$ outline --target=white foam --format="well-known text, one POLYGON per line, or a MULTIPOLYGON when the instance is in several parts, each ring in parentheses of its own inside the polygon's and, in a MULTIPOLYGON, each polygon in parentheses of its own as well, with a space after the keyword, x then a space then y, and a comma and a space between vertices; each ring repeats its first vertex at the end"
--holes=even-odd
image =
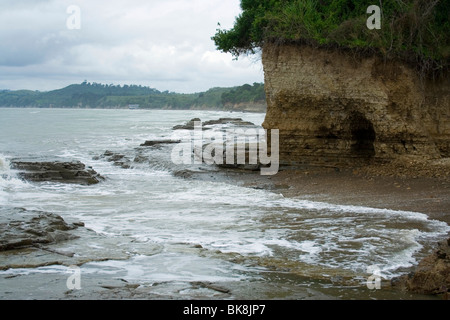
MULTIPOLYGON (((0 155, 0 202, 31 209, 43 210, 83 221, 90 228, 108 237, 127 234, 140 242, 200 244, 207 249, 239 253, 243 255, 268 255, 319 265, 363 271, 367 265, 378 264, 385 273, 392 274, 398 269, 416 263, 418 253, 427 242, 432 242, 450 231, 450 227, 443 222, 430 220, 424 213, 337 204, 284 197, 275 193, 221 183, 173 178, 169 172, 175 168, 170 159, 170 146, 148 151, 151 164, 143 163, 126 170, 102 159, 92 160, 93 156, 100 155, 107 150, 117 151, 131 158, 136 154, 135 148, 146 140, 169 139, 177 140, 190 135, 189 131, 169 129, 174 125, 199 115, 203 121, 227 116, 221 112, 203 113, 151 111, 153 116, 146 119, 134 112, 90 110, 86 111, 60 110, 61 116, 51 116, 60 119, 61 126, 47 128, 39 123, 17 141, 18 135, 12 135, 10 144, 18 154, 48 157, 58 156, 82 161, 107 178, 103 183, 88 187, 58 183, 28 184, 17 178, 9 168, 7 157, 0 155), (66 113, 83 115, 75 119, 63 117, 66 113), (57 130, 67 127, 60 139, 57 130), (43 139, 40 143, 35 137, 36 132, 43 139)), ((173 269, 165 273, 159 269, 160 276, 173 274, 173 269)), ((132 270, 133 277, 139 277, 139 270, 132 270)), ((164 261, 178 261, 164 256, 164 261)), ((261 114, 253 118, 264 119, 261 114)))
POLYGON ((245 279, 243 275, 235 272, 234 270, 241 270, 242 268, 231 263, 213 259, 204 258, 187 254, 169 252, 150 256, 138 255, 133 257, 129 260, 121 261, 116 261, 112 260, 101 262, 93 262, 85 264, 82 268, 82 273, 93 273, 124 274, 120 277, 128 281, 151 283, 164 281, 208 281, 212 282, 225 281, 239 281, 245 279))
POLYGON ((324 210, 331 211, 339 213, 355 213, 360 214, 371 215, 390 216, 390 217, 397 216, 401 216, 413 220, 418 220, 423 221, 428 220, 428 216, 425 214, 417 212, 399 210, 385 209, 376 208, 360 206, 348 205, 340 205, 323 202, 312 201, 308 200, 296 199, 288 199, 284 198, 282 199, 273 201, 273 205, 277 204, 285 207, 301 209, 313 210, 317 211, 324 210))
POLYGON ((7 200, 7 194, 5 190, 5 181, 7 177, 6 170, 7 167, 9 170, 9 165, 6 164, 6 161, 4 157, 0 154, 0 204, 5 204, 7 200))
POLYGON ((10 171, 10 163, 6 156, 5 156, 2 154, 0 154, 0 175, 7 173, 10 171))
POLYGON ((15 191, 22 188, 27 185, 27 183, 16 177, 15 171, 10 168, 10 163, 9 158, 5 156, 0 154, 0 205, 4 205, 8 204, 11 195, 15 194, 15 191))
POLYGON ((41 274, 54 274, 67 273, 71 271, 72 270, 68 267, 59 265, 50 265, 52 266, 48 266, 33 268, 12 268, 5 270, 0 270, 0 274, 3 275, 11 275, 16 276, 20 275, 41 274))
POLYGON ((237 186, 231 186, 227 184, 216 183, 203 182, 193 183, 194 188, 193 192, 186 194, 184 200, 188 200, 188 197, 202 198, 203 201, 209 201, 205 196, 205 190, 204 186, 208 184, 208 192, 211 196, 209 199, 216 201, 217 197, 222 198, 229 203, 237 205, 242 205, 255 207, 276 208, 287 208, 303 210, 326 211, 341 213, 354 213, 362 215, 374 215, 394 217, 400 217, 413 220, 424 221, 429 221, 428 215, 418 212, 376 208, 362 206, 346 205, 339 205, 330 203, 283 197, 282 195, 263 190, 257 190, 249 188, 244 188, 237 186))

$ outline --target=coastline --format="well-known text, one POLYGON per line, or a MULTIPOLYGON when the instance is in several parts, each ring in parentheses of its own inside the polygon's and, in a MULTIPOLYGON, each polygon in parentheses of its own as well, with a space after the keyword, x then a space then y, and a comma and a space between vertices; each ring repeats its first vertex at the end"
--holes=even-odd
MULTIPOLYGON (((223 170, 216 172, 214 179, 222 179, 226 182, 252 188, 264 189, 282 194, 285 197, 293 197, 322 202, 329 202, 334 204, 362 206, 385 209, 419 212, 425 214, 431 219, 443 221, 450 225, 450 162, 444 161, 433 166, 426 166, 421 169, 416 165, 405 166, 400 170, 398 163, 379 165, 370 165, 366 167, 354 168, 346 168, 311 166, 291 167, 282 167, 276 175, 270 176, 263 176, 257 171, 223 170)), ((205 179, 200 172, 192 177, 198 179, 205 179)), ((205 175, 206 178, 211 175, 205 175)))
MULTIPOLYGON (((285 197, 302 198, 307 200, 346 205, 366 206, 376 208, 421 212, 430 218, 450 223, 449 203, 450 181, 442 167, 433 174, 420 173, 416 167, 415 175, 397 174, 391 176, 386 167, 372 166, 357 169, 304 166, 295 168, 283 167, 275 176, 262 176, 259 171, 220 169, 216 171, 184 171, 184 178, 227 183, 249 188, 263 189, 281 194, 285 197)), ((148 300, 171 299, 241 299, 254 296, 255 292, 269 298, 267 284, 263 281, 248 283, 254 292, 243 291, 243 284, 238 282, 234 283, 163 283, 150 287, 128 282, 119 277, 111 277, 106 275, 83 273, 82 291, 66 290, 65 285, 68 275, 67 271, 59 271, 54 273, 40 273, 24 275, 4 274, 0 280, 6 291, 0 293, 1 299, 27 298, 34 299, 68 299, 72 300, 83 299, 143 299, 148 300), (193 293, 186 296, 169 293, 175 290, 181 292, 188 291, 193 293), (49 292, 47 287, 50 282, 55 284, 49 292), (19 289, 12 289, 12 284, 19 289), (160 289, 165 292, 161 296, 160 289)), ((380 292, 361 291, 358 299, 443 299, 438 295, 424 295, 405 291, 400 288, 392 288, 388 286, 380 292)), ((333 292, 292 286, 293 298, 302 300, 345 299, 341 294, 350 294, 346 290, 333 292)), ((52 262, 44 265, 55 265, 54 261, 69 260, 65 262, 56 262, 62 266, 72 264, 79 265, 75 257, 69 258, 61 254, 68 244, 74 249, 74 242, 57 244, 49 247, 55 249, 45 253, 52 262)), ((201 255, 204 250, 200 247, 189 248, 201 255)), ((84 243, 88 235, 84 235, 85 231, 81 228, 83 236, 79 239, 84 243)), ((119 260, 128 258, 119 256, 119 260)), ((43 253, 36 250, 37 255, 43 253)), ((284 273, 275 273, 279 276, 284 273)))
MULTIPOLYGON (((417 212, 425 215, 431 220, 443 221, 450 226, 450 162, 446 159, 432 161, 428 160, 398 159, 390 163, 374 164, 357 168, 345 168, 314 166, 281 167, 278 173, 272 176, 262 176, 259 171, 229 170, 218 170, 213 174, 195 173, 189 178, 198 179, 211 179, 244 187, 266 190, 280 194, 285 197, 341 205, 357 206, 391 210, 417 212)), ((450 231, 447 235, 431 246, 424 256, 410 273, 391 279, 388 286, 396 299, 450 299, 447 293, 450 255, 450 231)), ((377 298, 392 300, 393 296, 385 296, 385 292, 377 298)))
MULTIPOLYGON (((227 183, 236 183, 244 187, 263 189, 278 193, 286 197, 342 205, 358 206, 403 211, 417 212, 425 215, 431 220, 443 221, 450 226, 450 162, 446 159, 435 161, 399 159, 388 164, 373 164, 365 167, 355 168, 330 168, 310 166, 291 168, 283 168, 275 176, 261 176, 258 171, 250 174, 226 173, 227 183)), ((405 294, 416 294, 419 299, 432 298, 449 300, 448 286, 450 273, 450 232, 445 236, 434 244, 410 273, 390 279, 390 286, 400 297, 405 294)), ((382 297, 382 299, 390 299, 393 297, 382 297)))
MULTIPOLYGON (((101 261, 116 260, 130 261, 134 255, 117 249, 116 241, 122 245, 131 239, 120 238, 108 239, 112 251, 102 250, 102 257, 94 253, 85 260, 86 253, 92 252, 84 247, 96 235, 84 229, 79 221, 75 234, 81 238, 59 243, 48 243, 35 247, 6 252, 5 263, 21 266, 31 266, 32 259, 36 258, 39 273, 32 273, 19 270, 1 274, 0 281, 3 290, 0 294, 1 299, 21 298, 39 299, 47 297, 51 299, 184 299, 188 298, 199 299, 279 298, 301 299, 441 299, 435 295, 411 295, 400 290, 392 290, 386 283, 386 290, 370 291, 363 286, 354 287, 344 279, 327 279, 305 278, 305 284, 314 283, 315 292, 311 287, 298 285, 296 272, 277 264, 277 261, 263 260, 255 262, 250 259, 215 252, 198 245, 184 244, 170 245, 165 248, 174 253, 191 254, 195 257, 218 259, 233 263, 263 266, 270 270, 261 281, 237 282, 169 282, 162 281, 150 286, 128 281, 122 273, 114 277, 106 274, 91 273, 88 262, 92 259, 101 261), (83 291, 68 290, 66 283, 72 265, 83 266, 83 291), (273 283, 282 283, 284 288, 289 284, 294 283, 289 289, 289 297, 283 292, 273 293, 277 286, 273 283), (331 280, 335 288, 323 289, 322 285, 328 286, 331 280)), ((282 167, 275 176, 262 176, 259 169, 249 170, 222 168, 213 166, 198 168, 194 171, 179 166, 169 172, 183 179, 195 179, 264 190, 280 194, 287 198, 295 198, 340 205, 350 205, 376 208, 419 212, 431 218, 450 224, 450 162, 445 159, 431 161, 417 158, 402 158, 388 163, 376 164, 355 168, 308 166, 282 167)), ((142 150, 142 145, 130 153, 114 153, 104 152, 99 158, 105 156, 105 161, 113 161, 116 166, 125 169, 128 163, 122 161, 129 155, 130 166, 135 162, 152 160, 142 150)), ((158 246, 154 248, 145 244, 145 252, 142 248, 136 249, 137 243, 132 243, 135 250, 155 259, 164 258, 158 246)), ((172 143, 172 139, 144 142, 147 147, 159 148, 158 143, 172 143)), ((433 249, 427 246, 426 254, 433 249)), ((99 243, 105 243, 103 238, 99 243)))

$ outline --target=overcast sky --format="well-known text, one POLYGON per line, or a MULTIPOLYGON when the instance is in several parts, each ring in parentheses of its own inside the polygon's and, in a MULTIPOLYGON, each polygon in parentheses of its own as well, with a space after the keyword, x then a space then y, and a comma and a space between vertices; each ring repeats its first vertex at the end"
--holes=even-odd
POLYGON ((162 91, 167 90, 178 92, 200 92, 216 86, 226 87, 264 81, 260 55, 240 58, 236 62, 231 55, 217 51, 211 39, 220 23, 222 28, 232 28, 236 16, 240 13, 239 0, 0 0, 0 89, 26 89, 46 91, 85 81, 109 84, 135 84, 152 87, 162 91), (77 13, 71 6, 79 9, 79 20, 77 13))

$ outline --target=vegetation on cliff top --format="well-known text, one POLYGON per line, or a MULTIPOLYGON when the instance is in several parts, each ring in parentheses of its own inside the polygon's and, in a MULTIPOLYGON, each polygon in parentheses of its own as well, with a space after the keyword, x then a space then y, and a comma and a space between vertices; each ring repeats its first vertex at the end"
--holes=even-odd
POLYGON ((242 54, 254 53, 256 49, 262 48, 265 43, 299 43, 317 46, 334 46, 356 50, 360 52, 375 52, 387 58, 399 59, 416 65, 423 72, 435 74, 449 69, 450 63, 450 25, 449 16, 450 0, 302 0, 241 0, 241 7, 243 11, 236 19, 234 27, 230 30, 219 29, 212 38, 219 50, 232 53, 236 58, 242 54), (368 30, 366 23, 368 18, 367 9, 370 5, 378 5, 382 11, 381 29, 368 30))
POLYGON ((206 109, 226 109, 229 105, 258 103, 264 106, 265 102, 264 84, 258 83, 250 84, 228 88, 213 88, 204 92, 188 94, 175 93, 167 91, 161 92, 152 88, 135 85, 111 85, 96 83, 84 82, 80 84, 73 84, 61 89, 45 92, 25 90, 11 91, 6 90, 0 91, 0 107, 50 107, 69 108, 76 107, 87 108, 125 108, 132 104, 144 109, 158 109, 162 108, 179 109, 201 108, 206 109))

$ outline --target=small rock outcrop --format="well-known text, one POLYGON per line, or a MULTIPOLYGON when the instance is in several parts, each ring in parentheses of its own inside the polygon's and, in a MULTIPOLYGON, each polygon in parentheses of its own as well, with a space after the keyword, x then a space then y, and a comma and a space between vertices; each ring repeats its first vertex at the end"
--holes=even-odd
POLYGON ((28 181, 37 182, 46 182, 44 181, 67 183, 85 185, 91 185, 96 184, 103 180, 103 177, 90 167, 87 167, 82 163, 78 161, 67 162, 57 161, 39 162, 17 161, 13 160, 11 163, 11 168, 18 171, 17 173, 18 177, 28 181))
POLYGON ((56 243, 77 238, 77 236, 71 232, 84 224, 80 222, 67 223, 61 216, 51 213, 33 210, 28 210, 21 208, 4 208, 0 207, 0 252, 10 250, 39 245, 56 243))
POLYGON ((171 129, 176 130, 194 130, 194 126, 195 122, 199 122, 202 120, 199 118, 194 118, 192 119, 184 124, 185 125, 176 125, 171 129))
POLYGON ((159 147, 163 145, 180 143, 182 141, 178 140, 148 140, 139 146, 144 147, 159 147))
POLYGON ((450 292, 450 237, 447 241, 439 242, 438 247, 433 253, 423 259, 419 264, 414 272, 392 280, 392 286, 405 289, 411 292, 422 294, 441 294, 448 295, 450 292))
MULTIPOLYGON (((245 121, 241 118, 220 118, 218 119, 212 120, 208 120, 204 122, 202 122, 202 130, 206 130, 210 129, 203 126, 215 125, 219 125, 230 124, 237 126, 255 126, 255 124, 251 122, 247 121, 245 121)), ((193 118, 183 125, 177 125, 173 127, 173 130, 177 130, 181 129, 188 130, 194 130, 195 126, 195 122, 199 122, 203 121, 199 118, 193 118)))
POLYGON ((203 125, 215 125, 228 124, 232 124, 238 126, 254 126, 254 123, 247 121, 245 121, 241 118, 220 118, 216 120, 209 120, 204 122, 203 125))
POLYGON ((131 166, 131 161, 128 157, 123 154, 107 150, 102 155, 93 157, 93 160, 105 159, 106 161, 114 163, 114 165, 121 167, 125 169, 129 169, 131 166))

